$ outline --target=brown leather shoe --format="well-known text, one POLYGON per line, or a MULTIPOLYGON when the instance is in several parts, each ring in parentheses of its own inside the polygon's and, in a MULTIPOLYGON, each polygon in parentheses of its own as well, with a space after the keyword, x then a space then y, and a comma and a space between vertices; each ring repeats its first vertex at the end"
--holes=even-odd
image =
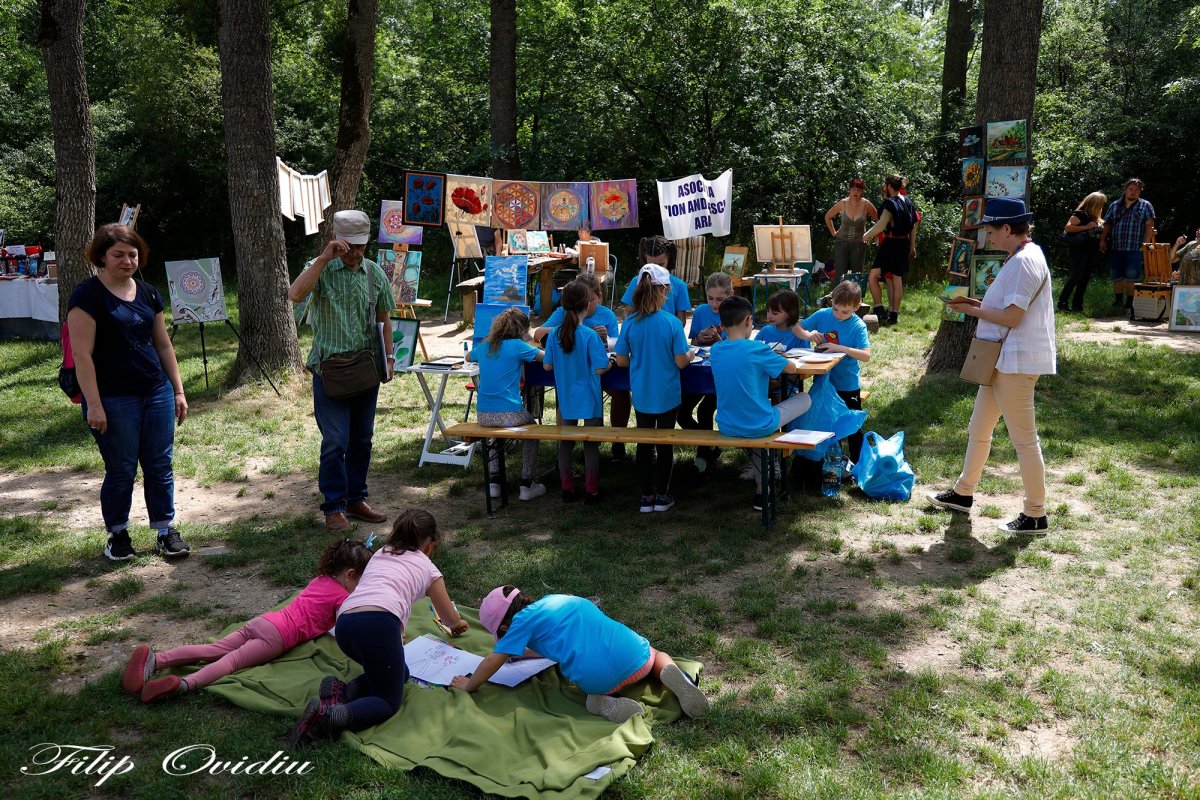
POLYGON ((366 501, 361 501, 347 507, 345 516, 361 520, 370 523, 380 523, 385 522, 388 518, 386 514, 380 513, 371 508, 366 501))
POLYGON ((352 526, 343 512, 334 512, 334 513, 326 515, 325 520, 326 529, 331 532, 338 532, 347 530, 352 526))

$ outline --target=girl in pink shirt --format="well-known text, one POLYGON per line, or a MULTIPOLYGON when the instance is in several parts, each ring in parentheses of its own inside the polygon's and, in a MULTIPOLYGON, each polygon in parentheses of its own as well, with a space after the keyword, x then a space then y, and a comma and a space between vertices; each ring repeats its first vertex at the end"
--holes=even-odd
POLYGON ((267 663, 299 644, 315 638, 333 627, 336 613, 343 602, 356 587, 372 555, 363 542, 346 538, 329 543, 319 560, 317 576, 284 608, 255 617, 243 627, 214 643, 179 647, 155 654, 148 645, 139 645, 133 652, 124 673, 123 686, 128 693, 139 694, 144 703, 209 685, 220 678, 242 669, 267 663), (164 669, 208 661, 207 666, 185 677, 170 675, 151 680, 153 673, 164 669))
POLYGON ((326 676, 319 686, 319 699, 310 700, 291 734, 290 741, 293 748, 309 744, 319 738, 337 738, 342 730, 359 731, 386 721, 399 711, 408 674, 404 652, 404 633, 413 603, 427 595, 443 623, 457 636, 469 628, 450 599, 441 574, 430 558, 437 546, 439 535, 435 519, 427 510, 407 509, 396 518, 389 541, 373 555, 358 585, 338 612, 335 639, 344 653, 363 667, 363 674, 346 684, 336 676, 326 676))

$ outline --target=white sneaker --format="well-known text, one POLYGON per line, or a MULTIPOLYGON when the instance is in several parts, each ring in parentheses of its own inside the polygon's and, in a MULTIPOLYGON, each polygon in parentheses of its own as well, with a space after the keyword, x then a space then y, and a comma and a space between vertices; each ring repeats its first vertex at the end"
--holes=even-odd
POLYGON ((523 501, 531 500, 546 494, 546 489, 545 485, 536 482, 529 486, 520 486, 519 499, 523 501))
POLYGON ((502 493, 502 486, 498 483, 489 483, 489 494, 491 498, 495 499, 501 497, 502 493))
POLYGON ((586 709, 592 714, 603 717, 614 724, 622 724, 635 715, 645 710, 644 706, 631 698, 589 694, 586 699, 585 704, 586 709))
POLYGON ((709 710, 710 706, 708 699, 691 679, 675 664, 671 664, 663 668, 660 674, 660 680, 675 696, 679 702, 684 713, 690 718, 701 716, 709 710))

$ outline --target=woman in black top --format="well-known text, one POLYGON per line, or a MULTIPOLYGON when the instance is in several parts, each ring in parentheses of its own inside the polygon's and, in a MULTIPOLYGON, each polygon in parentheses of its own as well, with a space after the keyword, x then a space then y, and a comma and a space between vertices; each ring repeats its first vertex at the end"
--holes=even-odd
POLYGON ((109 537, 103 554, 112 561, 127 560, 135 556, 128 530, 134 480, 140 462, 150 527, 158 533, 155 551, 170 557, 186 555, 190 549, 174 527, 173 478, 172 464, 174 427, 185 419, 188 409, 173 348, 165 327, 163 298, 153 286, 133 277, 148 253, 144 240, 128 226, 109 224, 98 229, 86 253, 98 274, 75 287, 69 300, 67 322, 77 379, 83 395, 82 412, 105 463, 105 475, 100 494, 103 518, 109 537))
POLYGON ((1084 198, 1064 226, 1064 234, 1068 235, 1071 267, 1070 276, 1061 290, 1057 305, 1058 311, 1082 313, 1083 301, 1099 249, 1100 236, 1103 224, 1102 213, 1107 200, 1106 195, 1100 192, 1092 192, 1084 198))

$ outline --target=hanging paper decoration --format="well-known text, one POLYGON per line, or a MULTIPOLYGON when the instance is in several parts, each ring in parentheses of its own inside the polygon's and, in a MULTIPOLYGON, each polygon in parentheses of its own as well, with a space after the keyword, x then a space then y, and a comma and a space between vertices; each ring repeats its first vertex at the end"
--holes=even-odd
POLYGON ((637 187, 635 179, 592 182, 591 186, 589 222, 592 230, 598 231, 625 228, 638 227, 638 208, 637 187))
POLYGON ((491 208, 493 181, 489 178, 454 175, 446 175, 446 221, 484 226, 490 225, 492 215, 491 208))
POLYGON ((588 228, 590 183, 541 183, 542 226, 543 230, 575 230, 588 228))
POLYGON ((446 182, 446 175, 439 173, 405 171, 405 195, 403 209, 403 224, 433 227, 439 227, 443 224, 446 182))
POLYGON ((315 175, 304 175, 289 167, 277 156, 277 171, 279 183, 279 194, 282 214, 290 219, 295 219, 296 215, 305 219, 305 235, 311 235, 317 232, 319 225, 323 220, 323 210, 332 205, 327 170, 315 175))
POLYGON ((539 184, 521 181, 503 182, 496 180, 493 184, 493 223, 495 227, 506 229, 539 229, 541 220, 539 190, 539 184))
POLYGON ((423 228, 415 225, 406 225, 404 221, 403 201, 387 200, 381 200, 380 221, 378 239, 380 243, 409 244, 421 244, 423 239, 423 228))

